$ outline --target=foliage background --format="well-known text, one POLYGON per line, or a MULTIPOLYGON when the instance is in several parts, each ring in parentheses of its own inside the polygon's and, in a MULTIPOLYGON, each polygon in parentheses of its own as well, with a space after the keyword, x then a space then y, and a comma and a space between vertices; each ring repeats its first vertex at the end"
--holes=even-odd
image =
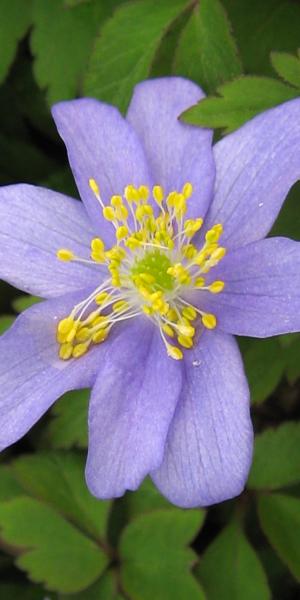
MULTIPOLYGON (((99 502, 90 496, 84 484, 83 471, 87 442, 86 421, 88 391, 68 393, 23 440, 1 455, 0 472, 0 600, 74 599, 81 600, 242 600, 296 599, 300 574, 300 429, 299 415, 300 336, 291 335, 265 340, 240 339, 252 395, 252 410, 256 436, 254 460, 246 491, 239 498, 204 510, 183 511, 168 504, 147 480, 139 491, 114 502, 99 502)), ((136 82, 152 76, 179 74, 193 79, 203 87, 209 98, 183 116, 187 122, 216 128, 216 138, 228 133, 260 111, 300 95, 300 2, 289 0, 141 0, 0 0, 0 184, 26 182, 39 184, 76 196, 64 149, 51 120, 49 107, 55 101, 87 94, 115 104, 124 111, 136 82)), ((295 185, 271 234, 281 234, 300 240, 300 186, 295 185)), ((18 291, 0 282, 0 328, 3 333, 18 313, 38 299, 18 295, 18 291)))

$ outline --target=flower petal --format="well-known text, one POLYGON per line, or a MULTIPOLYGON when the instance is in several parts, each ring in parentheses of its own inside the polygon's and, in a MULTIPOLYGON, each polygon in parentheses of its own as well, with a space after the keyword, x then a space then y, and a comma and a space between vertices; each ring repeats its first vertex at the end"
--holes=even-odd
POLYGON ((101 208, 89 186, 89 178, 97 180, 103 202, 107 205, 112 195, 123 194, 124 187, 130 184, 138 185, 149 184, 150 178, 143 150, 135 132, 122 116, 116 108, 92 99, 80 99, 56 104, 52 110, 53 116, 60 135, 65 143, 67 148, 69 160, 80 194, 95 227, 107 243, 114 241, 114 227, 103 218, 101 208))
POLYGON ((180 190, 186 181, 193 183, 194 193, 188 204, 190 216, 204 216, 211 199, 214 181, 215 171, 211 145, 212 141, 212 134, 211 130, 194 127, 180 122, 179 117, 182 112, 199 101, 204 95, 201 89, 194 83, 179 77, 169 77, 142 82, 136 86, 128 111, 127 119, 137 132, 143 144, 155 183, 162 185, 167 193, 175 189, 180 190))
MULTIPOLYGON (((217 317, 219 327, 229 333, 240 335, 258 337, 266 337, 300 330, 300 243, 284 238, 269 238, 251 244, 231 252, 223 259, 214 275, 216 279, 221 279, 225 281, 225 287, 223 292, 217 295, 207 294, 202 304, 208 312, 213 312, 217 317)), ((199 302, 202 302, 198 294, 199 302)))
POLYGON ((244 487, 251 461, 253 432, 249 414, 249 393, 240 355, 234 338, 219 332, 207 332, 201 337, 197 347, 185 354, 185 380, 180 400, 170 428, 163 462, 159 469, 151 475, 153 480, 162 493, 173 503, 182 507, 205 506, 225 500, 240 494, 244 487))
POLYGON ((256 117, 235 132, 227 136, 215 146, 214 150, 217 170, 215 192, 215 196, 207 218, 207 227, 219 221, 225 227, 222 239, 227 247, 234 248, 261 239, 268 233, 290 188, 300 177, 300 99, 296 99, 269 110, 256 117))
POLYGON ((107 351, 101 364, 101 370, 92 393, 89 420, 89 449, 86 473, 87 483, 92 493, 102 499, 121 496, 128 489, 133 490, 137 488, 146 475, 160 464, 163 456, 164 446, 170 422, 173 416, 181 386, 181 366, 168 357, 157 329, 145 319, 141 318, 126 326, 107 351))
POLYGON ((61 194, 45 189, 28 185, 13 185, 0 188, 0 277, 15 286, 27 292, 43 297, 54 297, 75 290, 97 284, 99 270, 93 266, 71 263, 64 263, 56 258, 56 252, 60 247, 69 248, 83 257, 88 257, 90 241, 93 236, 92 229, 82 204, 61 194))
POLYGON ((76 360, 62 361, 58 356, 58 346, 55 338, 58 319, 64 317, 70 310, 85 294, 79 293, 52 300, 46 301, 32 307, 20 315, 11 329, 0 338, 0 448, 2 449, 20 439, 47 410, 57 398, 67 391, 77 388, 90 387, 94 382, 98 368, 100 348, 91 349, 86 355, 76 360))

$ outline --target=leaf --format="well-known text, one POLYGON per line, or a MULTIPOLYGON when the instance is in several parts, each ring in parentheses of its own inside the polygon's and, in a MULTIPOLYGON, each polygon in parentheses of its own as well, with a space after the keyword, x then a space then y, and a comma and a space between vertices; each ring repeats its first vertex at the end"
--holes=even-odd
POLYGON ((276 338, 262 339, 258 339, 240 338, 239 342, 242 352, 246 374, 249 383, 252 403, 260 403, 268 398, 278 385, 283 375, 285 367, 284 351, 276 338))
POLYGON ((123 500, 126 504, 129 520, 141 514, 151 511, 170 508, 170 504, 158 491, 152 482, 150 478, 146 478, 136 492, 128 492, 123 500))
POLYGON ((20 313, 29 308, 35 304, 41 302, 41 298, 33 296, 27 295, 21 295, 23 296, 19 296, 12 301, 12 305, 14 309, 17 313, 20 313))
POLYGON ((89 585, 101 574, 107 563, 107 558, 101 549, 50 507, 43 504, 31 498, 24 498, 20 497, 0 504, 0 515, 1 539, 12 547, 13 551, 19 554, 15 564, 21 569, 25 570, 33 581, 44 583, 50 589, 67 593, 79 591, 89 585))
POLYGON ((271 545, 276 551, 281 559, 288 567, 296 579, 300 581, 300 538, 299 534, 300 528, 300 499, 281 494, 275 494, 271 495, 263 495, 258 497, 258 510, 261 526, 271 545))
POLYGON ((0 35, 1 43, 0 66, 0 83, 4 80, 13 61, 16 53, 19 40, 24 37, 31 23, 31 0, 8 0, 0 0, 0 35))
POLYGON ((117 573, 116 573, 110 569, 103 574, 99 580, 90 587, 84 591, 76 595, 72 595, 62 596, 61 600, 118 600, 122 600, 124 597, 118 594, 118 588, 117 573))
POLYGON ((189 124, 206 127, 219 128, 225 128, 225 132, 228 133, 239 127, 245 122, 261 112, 298 96, 297 91, 282 82, 269 78, 263 77, 245 76, 228 83, 224 84, 217 89, 219 96, 214 96, 201 100, 199 103, 183 113, 181 117, 183 121, 189 124))
POLYGON ((24 494, 23 488, 19 485, 9 467, 1 465, 0 468, 0 502, 8 500, 24 494))
POLYGON ((290 384, 294 384, 300 376, 300 341, 299 337, 295 337, 297 338, 288 346, 285 351, 286 369, 286 375, 288 380, 290 384))
POLYGON ((0 600, 56 600, 57 597, 51 594, 47 594, 46 598, 44 592, 39 586, 32 586, 6 583, 2 583, 0 586, 0 600))
POLYGON ((81 3, 71 8, 67 8, 64 4, 64 0, 52 0, 48 2, 41 0, 34 0, 33 16, 35 25, 31 38, 31 48, 35 57, 34 72, 37 83, 43 89, 47 88, 48 102, 51 104, 59 100, 70 99, 76 96, 84 70, 85 70, 99 23, 109 13, 110 7, 101 2, 81 3))
POLYGON ((84 459, 81 455, 69 452, 58 452, 50 451, 33 455, 22 456, 14 461, 12 468, 16 478, 27 493, 44 502, 48 503, 85 531, 99 541, 105 539, 108 514, 110 503, 96 500, 89 492, 84 479, 84 459))
POLYGON ((0 335, 1 335, 7 331, 11 325, 12 325, 15 319, 13 316, 9 315, 1 315, 0 318, 0 335))
POLYGON ((138 517, 125 528, 120 541, 121 573, 122 582, 125 592, 134 600, 188 600, 203 600, 204 596, 196 581, 190 573, 190 569, 195 559, 195 554, 191 549, 185 547, 196 535, 203 522, 204 512, 196 510, 184 511, 173 508, 168 510, 160 510, 138 517))
POLYGON ((277 429, 268 429, 255 437, 254 458, 248 481, 248 487, 255 489, 277 489, 284 486, 292 485, 300 481, 300 455, 299 451, 300 443, 300 423, 292 422, 281 424, 277 429))
POLYGON ((297 56, 282 52, 271 52, 271 63, 273 67, 278 74, 283 79, 288 83, 300 89, 300 49, 297 56))
POLYGON ((50 444, 54 448, 67 449, 76 446, 80 448, 86 448, 88 444, 87 419, 87 415, 89 399, 90 394, 89 390, 79 390, 65 393, 60 400, 53 407, 51 414, 54 418, 50 423, 46 432, 46 437, 50 444))
POLYGON ((180 37, 175 58, 174 73, 194 80, 209 93, 213 92, 222 83, 236 77, 243 72, 234 39, 231 33, 231 27, 226 14, 219 0, 201 0, 196 3, 189 20, 180 37))
MULTIPOLYGON (((290 237, 300 242, 300 215, 299 211, 300 193, 300 182, 297 182, 291 189, 271 231, 271 236, 283 236, 290 237)), ((282 339, 281 335, 280 339, 282 339)))
POLYGON ((157 51, 166 32, 173 22, 184 10, 187 4, 187 0, 162 0, 158 3, 154 0, 140 0, 142 1, 128 3, 116 10, 113 16, 102 28, 96 41, 84 83, 84 95, 90 95, 118 106, 121 110, 125 110, 129 101, 134 85, 140 81, 148 77, 157 51))
POLYGON ((196 568, 196 572, 203 586, 209 600, 269 600, 271 596, 266 577, 263 568, 257 555, 245 536, 238 522, 233 521, 220 533, 208 547, 196 568))

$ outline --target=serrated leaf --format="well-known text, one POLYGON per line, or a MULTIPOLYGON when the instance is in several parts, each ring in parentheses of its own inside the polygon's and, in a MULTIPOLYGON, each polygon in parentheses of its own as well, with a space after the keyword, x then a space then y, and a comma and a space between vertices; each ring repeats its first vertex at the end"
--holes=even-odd
POLYGON ((276 338, 262 339, 256 339, 242 338, 240 341, 240 347, 242 351, 245 369, 250 388, 251 399, 252 403, 260 403, 267 399, 269 395, 273 392, 278 385, 283 375, 285 367, 285 361, 284 352, 282 347, 276 338))
POLYGON ((158 3, 154 0, 143 0, 136 2, 131 2, 116 10, 113 16, 103 27, 95 44, 86 76, 84 82, 84 95, 90 95, 118 106, 121 110, 125 110, 129 101, 134 85, 140 81, 148 77, 150 72, 155 55, 166 32, 173 22, 187 6, 187 0, 162 0, 158 3))
POLYGON ((270 543, 276 551, 281 559, 288 567, 296 579, 300 581, 300 538, 299 534, 300 528, 300 499, 281 494, 275 494, 271 495, 263 495, 258 497, 258 512, 262 528, 270 543))
POLYGON ((0 82, 4 80, 11 64, 15 56, 19 40, 26 34, 31 22, 31 0, 0 0, 0 38, 1 42, 0 65, 0 82))
POLYGON ((186 546, 196 535, 203 522, 204 512, 196 510, 184 511, 173 508, 169 510, 162 510, 140 516, 133 521, 124 529, 120 542, 121 572, 122 582, 125 592, 134 600, 188 600, 203 600, 204 596, 200 587, 190 572, 192 566, 195 560, 195 553, 186 546))
POLYGON ((231 33, 231 28, 226 14, 219 0, 201 0, 195 4, 190 18, 180 36, 175 57, 174 73, 187 77, 197 82, 206 92, 211 93, 222 83, 236 77, 242 73, 242 69, 234 39, 231 33))
POLYGON ((299 50, 297 56, 290 54, 282 52, 271 52, 271 63, 273 67, 280 77, 290 84, 300 89, 300 52, 299 50))
POLYGON ((73 595, 61 596, 60 600, 123 600, 123 596, 118 594, 118 579, 117 581, 118 574, 110 569, 103 574, 99 580, 87 589, 79 594, 73 595))
POLYGON ((208 547, 196 568, 196 573, 204 587, 208 600, 269 600, 271 596, 266 577, 263 568, 257 555, 252 547, 249 543, 238 522, 233 521, 220 533, 208 547))
POLYGON ((253 462, 248 481, 248 487, 256 489, 269 489, 271 490, 294 484, 300 481, 300 422, 291 422, 282 424, 276 429, 269 429, 260 434, 255 437, 255 442, 253 462))
POLYGON ((43 504, 31 498, 20 497, 7 502, 0 503, 0 536, 3 541, 11 546, 13 551, 19 554, 15 564, 21 569, 25 570, 33 581, 45 584, 49 589, 66 593, 80 591, 97 579, 107 564, 107 557, 97 544, 90 540, 49 506, 43 504))
POLYGON ((43 89, 48 88, 47 96, 50 104, 60 100, 71 99, 77 95, 82 76, 87 64, 99 23, 111 11, 109 3, 96 2, 79 4, 71 8, 66 7, 63 0, 52 0, 48 2, 41 0, 34 0, 33 16, 35 25, 31 38, 31 48, 35 57, 34 72, 37 83, 43 89))
POLYGON ((14 310, 18 313, 20 313, 29 308, 35 304, 41 302, 41 298, 34 296, 27 295, 23 295, 16 298, 12 301, 12 306, 14 310))
POLYGON ((0 335, 1 335, 6 332, 13 323, 15 319, 13 316, 9 315, 2 315, 0 318, 0 335))
POLYGON ((127 492, 124 501, 126 504, 127 512, 129 519, 131 519, 141 514, 157 510, 170 508, 170 504, 158 491, 152 482, 150 478, 146 478, 136 492, 127 492))
POLYGON ((263 77, 245 76, 220 86, 217 90, 219 96, 214 96, 201 100, 199 103, 183 113, 181 119, 186 123, 199 126, 215 128, 225 128, 225 132, 228 133, 239 127, 245 122, 252 118, 259 113, 298 96, 298 92, 293 88, 275 79, 263 77))
POLYGON ((12 465, 13 472, 16 478, 28 494, 51 505, 89 534, 99 540, 103 540, 106 535, 106 527, 110 502, 99 501, 91 495, 85 483, 84 474, 85 460, 81 455, 69 452, 58 452, 50 451, 32 455, 26 455, 16 459, 12 465))
POLYGON ((51 414, 54 418, 50 423, 46 432, 46 438, 53 448, 66 449, 70 448, 74 446, 81 448, 86 448, 88 444, 87 417, 89 398, 90 393, 89 390, 77 390, 65 394, 61 398, 53 407, 51 414))

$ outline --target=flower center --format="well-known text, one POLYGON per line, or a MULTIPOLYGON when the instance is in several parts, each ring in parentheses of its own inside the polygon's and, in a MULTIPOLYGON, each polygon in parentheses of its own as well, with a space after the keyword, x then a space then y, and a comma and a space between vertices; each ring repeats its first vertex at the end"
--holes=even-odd
POLYGON ((117 322, 143 315, 152 320, 159 330, 169 356, 177 360, 183 359, 183 349, 192 348, 197 327, 212 329, 216 326, 216 317, 189 302, 192 290, 203 290, 213 293, 220 293, 224 287, 224 281, 206 281, 207 274, 224 256, 227 250, 218 243, 224 227, 220 224, 214 225, 205 235, 201 248, 191 242, 204 223, 201 218, 185 219, 187 204, 193 192, 192 183, 186 183, 180 192, 174 190, 165 197, 162 187, 154 186, 151 192, 147 186, 135 187, 131 184, 125 188, 123 196, 112 196, 109 206, 103 204, 96 180, 90 179, 89 184, 101 207, 104 217, 115 229, 116 244, 107 250, 101 238, 91 239, 90 259, 78 258, 71 250, 62 248, 56 254, 60 260, 107 265, 107 278, 87 298, 74 307, 70 314, 59 322, 57 330, 57 340, 60 346, 59 355, 61 359, 77 358, 85 353, 91 345, 102 343, 108 336, 112 328, 117 322))

